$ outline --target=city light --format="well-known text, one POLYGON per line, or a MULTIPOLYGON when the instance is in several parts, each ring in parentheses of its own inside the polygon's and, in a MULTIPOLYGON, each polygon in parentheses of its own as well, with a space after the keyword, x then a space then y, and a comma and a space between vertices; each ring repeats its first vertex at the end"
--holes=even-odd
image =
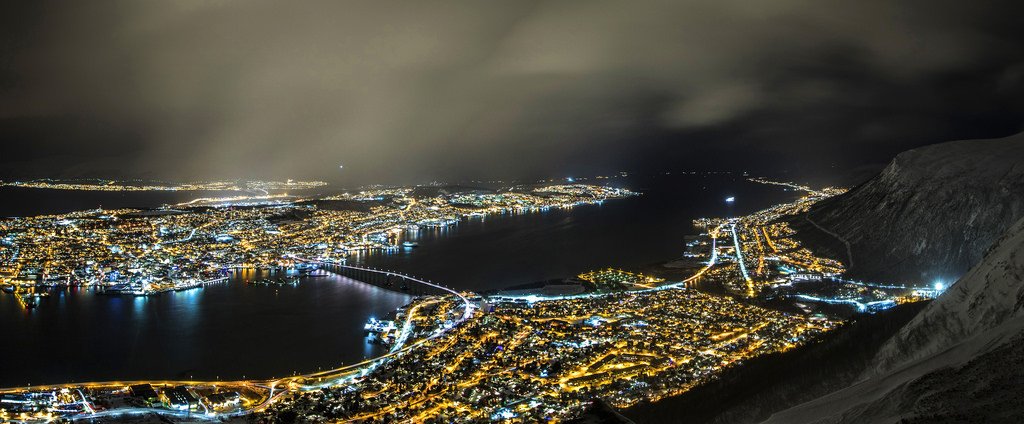
MULTIPOLYGON (((620 408, 679 394, 715 378, 724 370, 761 355, 788 351, 838 327, 840 319, 776 311, 742 299, 787 298, 796 303, 849 307, 856 313, 871 313, 903 303, 933 298, 944 287, 936 281, 934 290, 890 283, 865 283, 843 279, 843 264, 814 254, 798 242, 784 218, 807 210, 812 204, 843 191, 838 189, 808 190, 807 196, 738 218, 700 218, 693 223, 702 233, 688 237, 679 267, 690 274, 675 280, 636 271, 608 267, 577 274, 582 293, 480 296, 391 271, 345 264, 349 253, 370 249, 396 249, 406 244, 401 235, 411 228, 446 227, 469 217, 571 207, 634 195, 627 190, 577 184, 539 186, 498 193, 461 192, 415 197, 411 188, 379 188, 324 198, 372 204, 366 211, 325 209, 290 203, 249 208, 210 208, 144 215, 135 210, 90 211, 10 221, 0 234, 5 244, 17 247, 18 254, 4 259, 4 280, 27 305, 45 301, 34 296, 35 284, 59 282, 92 285, 105 292, 145 296, 163 291, 189 289, 224 280, 229 270, 249 267, 328 272, 362 272, 434 289, 437 295, 418 296, 388 319, 370 318, 363 328, 374 342, 388 345, 387 353, 353 365, 266 381, 160 381, 93 383, 5 390, 50 417, 94 418, 153 411, 173 417, 201 416, 216 419, 252 414, 272 420, 279 414, 323 415, 323 420, 378 420, 387 417, 409 422, 436 421, 454 412, 468 420, 513 419, 529 422, 575 417, 596 396, 620 408), (739 297, 712 295, 693 288, 702 284, 718 285, 739 297), (127 398, 145 407, 103 409, 104 402, 127 398), (81 390, 79 396, 53 398, 48 394, 65 389, 81 390), (280 214, 302 215, 302 221, 273 221, 280 214), (524 400, 516 403, 483 402, 501 396, 524 400)), ((252 284, 299 284, 296 279, 252 284)))

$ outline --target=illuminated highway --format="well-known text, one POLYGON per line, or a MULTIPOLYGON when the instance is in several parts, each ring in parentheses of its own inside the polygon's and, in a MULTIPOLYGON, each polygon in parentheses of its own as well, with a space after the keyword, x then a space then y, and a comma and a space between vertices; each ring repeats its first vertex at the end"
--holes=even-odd
MULTIPOLYGON (((367 376, 372 371, 388 362, 438 339, 473 317, 475 307, 463 294, 444 286, 396 272, 357 266, 329 263, 330 266, 379 274, 384 276, 400 278, 445 292, 448 298, 455 299, 460 306, 458 319, 440 326, 426 336, 414 342, 410 341, 414 323, 426 307, 432 306, 442 298, 430 299, 414 304, 407 313, 401 326, 400 334, 389 353, 371 359, 329 370, 269 380, 207 381, 184 380, 178 381, 119 381, 23 387, 0 390, 0 393, 44 392, 65 389, 78 391, 83 388, 94 389, 120 390, 131 385, 146 384, 162 387, 184 386, 202 388, 234 389, 238 391, 264 392, 260 398, 238 409, 227 411, 210 410, 202 401, 198 411, 180 411, 164 408, 129 407, 125 406, 98 410, 87 401, 84 393, 79 392, 81 412, 68 417, 76 420, 156 413, 173 417, 211 420, 263 411, 291 393, 311 391, 354 383, 367 376)), ((677 288, 702 276, 716 265, 718 257, 717 246, 717 234, 721 229, 720 225, 710 234, 711 244, 709 259, 699 271, 683 281, 655 288, 632 291, 636 293, 655 292, 671 288, 677 288)), ((311 263, 322 263, 293 255, 291 259, 311 263)), ((522 341, 528 333, 522 333, 512 339, 522 341)), ((509 348, 517 343, 508 343, 509 348)))
MULTIPOLYGON (((86 413, 74 415, 74 420, 157 413, 170 416, 212 420, 230 416, 238 416, 262 410, 292 391, 308 391, 345 383, 362 377, 388 360, 404 354, 430 341, 442 336, 472 316, 474 308, 464 295, 452 289, 417 278, 390 271, 331 263, 334 266, 400 278, 444 291, 462 303, 462 316, 453 323, 439 327, 429 336, 407 345, 417 312, 425 303, 418 303, 412 307, 406 317, 400 336, 393 345, 389 353, 357 363, 333 369, 272 380, 200 381, 191 380, 121 381, 45 385, 0 389, 0 394, 67 389, 77 390, 82 399, 80 403, 86 413), (227 387, 265 388, 268 392, 264 401, 244 409, 227 412, 211 412, 204 404, 199 403, 207 412, 201 413, 159 408, 148 408, 136 407, 97 411, 87 401, 80 388, 121 388, 141 384, 149 384, 155 386, 227 387), (315 380, 317 384, 307 384, 315 380)), ((295 259, 313 263, 320 263, 295 256, 295 259)))
MULTIPOLYGON (((396 422, 470 422, 519 418, 521 422, 561 420, 575 417, 590 400, 599 396, 618 409, 679 394, 714 378, 720 371, 761 355, 787 351, 837 327, 839 320, 812 311, 796 314, 774 310, 740 300, 770 289, 804 303, 852 305, 857 312, 868 312, 926 298, 929 294, 907 293, 896 296, 878 292, 889 286, 849 283, 839 278, 841 263, 816 256, 792 237, 794 231, 777 218, 803 212, 821 198, 807 197, 741 218, 700 218, 693 223, 704 232, 686 243, 686 250, 675 263, 687 273, 667 282, 660 275, 606 268, 579 274, 579 280, 590 292, 561 295, 487 296, 476 309, 477 296, 393 271, 335 263, 312 254, 292 251, 277 259, 290 264, 318 264, 325 270, 348 274, 349 270, 378 275, 392 288, 396 278, 439 291, 444 295, 420 297, 397 312, 395 323, 388 322, 386 340, 394 340, 388 353, 365 361, 328 370, 276 379, 223 382, 148 382, 166 393, 175 385, 203 394, 187 416, 205 420, 252 413, 257 421, 272 422, 285 416, 315 416, 313 420, 392 420, 396 422), (245 394, 235 407, 207 400, 219 390, 245 394), (745 296, 717 296, 687 286, 698 280, 745 296), (760 264, 756 285, 746 266, 747 262, 760 264), (731 246, 716 243, 725 234, 732 238, 731 246), (820 280, 834 277, 835 284, 821 286, 820 280)), ((165 398, 160 401, 167 407, 141 408, 133 403, 111 407, 102 400, 116 395, 125 400, 126 381, 28 388, 44 394, 63 388, 83 391, 73 398, 64 394, 58 412, 71 419, 103 417, 121 414, 159 413, 182 418, 165 398)), ((0 393, 26 393, 22 387, 0 393)))
POLYGON ((733 238, 735 250, 735 254, 741 274, 747 286, 747 295, 752 297, 755 293, 752 280, 748 274, 744 261, 741 247, 738 236, 736 232, 736 222, 733 222, 731 226, 731 231, 733 238))

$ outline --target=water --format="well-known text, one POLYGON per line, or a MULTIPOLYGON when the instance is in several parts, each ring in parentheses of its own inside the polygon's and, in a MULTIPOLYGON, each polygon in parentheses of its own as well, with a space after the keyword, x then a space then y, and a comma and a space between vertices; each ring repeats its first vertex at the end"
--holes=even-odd
POLYGON ((795 199, 799 193, 767 185, 752 183, 738 176, 662 175, 653 177, 633 178, 625 182, 626 187, 644 193, 640 196, 570 209, 470 218, 453 227, 407 232, 406 237, 419 243, 419 248, 365 254, 355 258, 355 262, 384 269, 398 270, 436 281, 442 281, 455 288, 469 290, 487 290, 575 275, 583 271, 611 266, 627 268, 659 263, 679 257, 684 250, 684 236, 696 232, 692 225, 693 220, 702 217, 745 215, 781 202, 795 199), (725 203, 724 198, 736 196, 735 203, 725 203))
POLYGON ((94 209, 101 207, 105 209, 157 207, 166 204, 175 204, 203 197, 227 197, 245 195, 246 193, 230 191, 95 191, 40 189, 17 187, 0 187, 0 217, 66 213, 74 211, 94 209))
MULTIPOLYGON (((245 285, 246 274, 226 283, 147 298, 101 296, 75 289, 56 292, 33 311, 22 310, 12 295, 0 295, 0 321, 4 341, 0 350, 0 387, 64 382, 124 379, 208 379, 267 378, 334 367, 380 353, 379 347, 365 342, 361 327, 370 316, 381 317, 409 301, 408 297, 338 276, 307 278, 295 288, 245 285)), ((793 198, 798 194, 728 176, 670 176, 632 178, 619 184, 644 192, 643 196, 573 209, 469 219, 447 229, 424 230, 408 236, 421 247, 389 253, 373 253, 354 258, 356 262, 405 272, 462 289, 485 290, 574 275, 582 271, 609 266, 634 267, 674 259, 683 252, 683 236, 694 232, 691 220, 703 216, 731 216, 744 214, 793 198), (734 205, 723 202, 729 196, 737 197, 734 205)), ((38 190, 35 196, 53 196, 53 191, 38 190)), ((145 206, 136 198, 125 198, 135 206, 145 206)))
POLYGON ((261 286, 244 283, 255 276, 244 274, 225 283, 209 285, 204 288, 144 297, 98 295, 84 289, 56 290, 33 311, 23 310, 12 295, 0 295, 0 320, 3 324, 3 348, 0 352, 0 387, 79 381, 103 381, 115 379, 223 379, 279 377, 297 371, 328 369, 381 354, 384 348, 366 342, 362 327, 369 317, 383 317, 410 301, 410 297, 336 275, 306 278, 297 286, 261 286))

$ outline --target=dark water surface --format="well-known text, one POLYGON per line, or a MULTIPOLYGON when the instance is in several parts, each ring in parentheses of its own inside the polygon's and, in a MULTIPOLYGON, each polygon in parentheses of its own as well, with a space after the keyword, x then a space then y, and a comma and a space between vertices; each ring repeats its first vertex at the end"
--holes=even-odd
POLYGON ((336 275, 306 278, 296 286, 275 287, 246 284, 252 273, 203 288, 144 297, 98 295, 87 289, 55 290, 32 311, 23 310, 12 295, 0 295, 0 320, 3 324, 3 347, 0 352, 0 386, 122 379, 233 379, 244 377, 276 377, 302 371, 332 368, 383 353, 381 346, 366 343, 361 327, 370 316, 383 317, 409 301, 410 297, 336 275))
MULTIPOLYGON (((203 288, 145 298, 103 296, 77 289, 56 291, 35 310, 23 310, 12 295, 0 294, 0 327, 4 328, 0 348, 0 387, 79 381, 178 378, 214 379, 265 378, 329 368, 379 354, 379 347, 365 343, 361 326, 371 316, 383 316, 409 301, 408 297, 338 276, 308 278, 294 288, 245 285, 246 275, 232 281, 203 288)), ((453 227, 409 234, 421 247, 390 253, 371 253, 352 259, 372 266, 399 270, 463 289, 484 290, 572 275, 594 268, 639 266, 679 257, 683 249, 683 236, 693 233, 692 220, 702 216, 742 215, 797 196, 780 188, 747 182, 738 176, 673 175, 630 179, 617 184, 645 193, 641 196, 572 209, 468 219, 453 227), (736 195, 736 204, 728 205, 722 199, 736 195)), ((49 193, 19 193, 18 201, 31 203, 24 208, 38 211, 42 204, 62 204, 49 193)), ((122 206, 146 206, 145 200, 127 195, 122 206)), ((96 201, 83 198, 77 204, 90 204, 96 201)))
POLYGON ((636 197, 607 201, 600 205, 581 206, 570 210, 552 209, 548 211, 469 218, 455 226, 442 229, 422 229, 417 233, 407 233, 405 237, 418 242, 419 248, 365 254, 353 259, 357 262, 384 269, 398 270, 437 281, 443 281, 458 289, 477 290, 499 289, 514 285, 570 276, 592 269, 607 267, 636 267, 678 258, 684 250, 684 236, 696 233, 691 223, 696 218, 745 215, 781 202, 795 199, 800 193, 784 190, 780 187, 754 183, 738 176, 707 175, 663 175, 654 177, 634 178, 617 184, 644 193, 636 197), (724 198, 736 196, 735 204, 726 204, 724 198))
POLYGON ((19 187, 0 187, 0 217, 41 215, 66 213, 76 211, 100 208, 108 209, 129 208, 150 208, 185 202, 198 198, 214 198, 246 195, 250 193, 231 191, 94 191, 45 189, 38 189, 19 187))

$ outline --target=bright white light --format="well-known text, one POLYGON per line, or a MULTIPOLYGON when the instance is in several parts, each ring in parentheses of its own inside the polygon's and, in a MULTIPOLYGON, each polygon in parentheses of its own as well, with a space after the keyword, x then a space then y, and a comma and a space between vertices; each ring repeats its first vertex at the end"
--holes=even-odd
POLYGON ((935 284, 934 282, 934 289, 937 291, 942 291, 944 288, 944 284, 940 282, 936 282, 935 284))
POLYGON ((735 197, 727 197, 724 202, 731 203, 735 201, 735 197))
POLYGON ((339 169, 343 169, 343 165, 339 165, 339 169))

